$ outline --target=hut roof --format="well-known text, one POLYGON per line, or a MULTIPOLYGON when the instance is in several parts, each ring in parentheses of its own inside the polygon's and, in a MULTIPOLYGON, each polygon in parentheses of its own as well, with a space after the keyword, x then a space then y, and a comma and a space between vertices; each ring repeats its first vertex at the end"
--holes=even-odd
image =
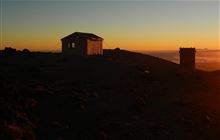
POLYGON ((104 39, 92 33, 77 32, 75 32, 71 34, 67 36, 66 36, 60 40, 70 39, 68 38, 73 38, 77 37, 85 39, 97 39, 101 40, 99 39, 103 40, 104 39))

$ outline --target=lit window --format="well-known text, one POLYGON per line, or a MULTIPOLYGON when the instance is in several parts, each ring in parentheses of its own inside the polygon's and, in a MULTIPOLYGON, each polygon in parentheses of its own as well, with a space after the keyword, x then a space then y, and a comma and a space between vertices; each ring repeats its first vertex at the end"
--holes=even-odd
POLYGON ((75 47, 75 43, 74 42, 70 42, 69 44, 68 42, 68 48, 74 48, 75 47))
POLYGON ((76 43, 72 42, 71 47, 74 48, 75 48, 75 44, 76 43))

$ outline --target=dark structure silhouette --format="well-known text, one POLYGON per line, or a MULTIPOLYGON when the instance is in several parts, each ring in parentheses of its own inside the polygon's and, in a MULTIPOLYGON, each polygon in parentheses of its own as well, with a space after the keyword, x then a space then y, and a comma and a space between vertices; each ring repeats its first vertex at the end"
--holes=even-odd
POLYGON ((4 55, 16 55, 17 54, 17 50, 15 48, 9 47, 4 47, 6 48, 2 51, 6 54, 4 55))
POLYGON ((75 32, 61 39, 62 43, 62 53, 65 54, 73 54, 82 56, 93 55, 101 55, 103 54, 102 45, 103 38, 100 37, 94 34, 90 33, 75 32))
POLYGON ((196 52, 195 48, 180 48, 180 52, 179 50, 180 56, 180 65, 182 70, 189 71, 194 71, 195 69, 195 52, 196 52))

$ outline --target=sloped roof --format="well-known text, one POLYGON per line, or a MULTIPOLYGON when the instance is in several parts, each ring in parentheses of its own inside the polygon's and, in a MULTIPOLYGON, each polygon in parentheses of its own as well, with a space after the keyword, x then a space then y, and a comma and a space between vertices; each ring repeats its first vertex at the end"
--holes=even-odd
POLYGON ((64 40, 70 38, 78 37, 86 39, 99 39, 103 40, 104 39, 92 33, 77 32, 75 32, 71 34, 67 36, 66 36, 60 40, 64 40))

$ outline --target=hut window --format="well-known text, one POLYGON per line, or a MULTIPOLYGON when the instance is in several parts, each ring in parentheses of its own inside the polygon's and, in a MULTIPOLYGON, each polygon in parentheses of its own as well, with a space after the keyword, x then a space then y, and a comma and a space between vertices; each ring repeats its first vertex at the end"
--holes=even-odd
POLYGON ((75 44, 76 43, 72 42, 71 47, 74 48, 75 48, 75 44))
POLYGON ((75 43, 73 42, 69 42, 68 44, 68 48, 74 48, 75 47, 75 43))

